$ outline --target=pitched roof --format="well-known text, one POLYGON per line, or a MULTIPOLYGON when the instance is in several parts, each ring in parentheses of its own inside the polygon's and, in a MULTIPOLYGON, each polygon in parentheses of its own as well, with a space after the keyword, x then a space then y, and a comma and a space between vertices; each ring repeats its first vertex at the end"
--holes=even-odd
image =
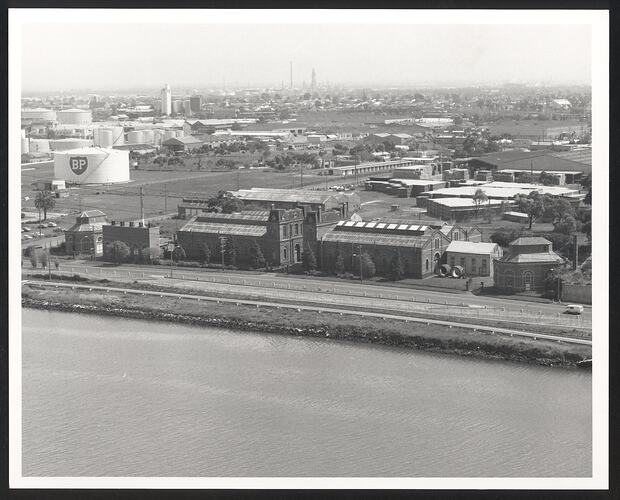
POLYGON ((550 245, 551 243, 550 241, 542 237, 521 237, 509 243, 511 247, 512 246, 538 245, 550 245))
POLYGON ((199 222, 194 220, 189 222, 178 231, 181 232, 194 232, 241 236, 246 236, 259 237, 264 236, 267 232, 267 227, 263 225, 234 224, 211 222, 199 222))
POLYGON ((460 241, 452 241, 447 248, 446 251, 451 252, 465 253, 472 254, 490 254, 494 252, 499 246, 495 243, 473 242, 458 240, 460 241))
POLYGON ((423 247, 432 237, 432 235, 418 236, 412 236, 393 234, 369 233, 341 231, 332 231, 325 234, 322 239, 323 242, 330 242, 349 243, 369 245, 393 246, 404 247, 423 247))
POLYGON ((200 139, 196 137, 192 136, 185 136, 181 137, 176 137, 165 140, 162 144, 166 145, 167 144, 181 143, 182 145, 193 144, 201 143, 204 142, 200 139))
POLYGON ((83 211, 79 217, 97 217, 106 216, 106 214, 101 211, 97 209, 92 210, 83 211))
POLYGON ((284 202, 309 203, 321 204, 327 202, 331 199, 337 199, 337 194, 329 191, 296 190, 288 189, 262 188, 253 188, 229 192, 235 197, 242 200, 246 200, 284 202))

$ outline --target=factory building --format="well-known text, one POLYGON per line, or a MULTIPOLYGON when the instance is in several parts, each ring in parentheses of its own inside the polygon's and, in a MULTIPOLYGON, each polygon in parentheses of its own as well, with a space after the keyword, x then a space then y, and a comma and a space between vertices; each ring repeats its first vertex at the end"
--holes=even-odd
POLYGON ((203 145, 203 141, 193 136, 187 137, 173 137, 163 141, 161 146, 175 153, 186 152, 198 149, 203 145))
POLYGON ((541 237, 521 237, 510 243, 507 252, 499 259, 494 261, 494 283, 497 288, 506 292, 517 292, 535 290, 544 290, 549 272, 553 269, 563 266, 565 260, 553 251, 551 242, 541 237))
POLYGON ((445 188, 447 184, 445 181, 426 180, 418 179, 388 178, 372 177, 364 183, 365 189, 375 191, 382 192, 404 198, 415 197, 424 192, 431 191, 435 189, 445 188))
POLYGON ((103 255, 103 225, 107 223, 107 215, 99 210, 89 210, 81 213, 76 219, 75 224, 68 229, 64 231, 65 237, 65 252, 70 255, 89 254, 93 257, 93 248, 95 257, 103 255))
POLYGON ((340 221, 333 230, 323 236, 321 244, 321 259, 323 270, 328 272, 334 270, 325 268, 334 265, 339 255, 343 258, 345 271, 354 272, 357 268, 357 260, 362 253, 368 253, 375 265, 377 276, 389 276, 392 268, 392 263, 395 255, 399 254, 406 278, 424 278, 438 271, 443 254, 450 243, 449 239, 441 232, 426 225, 412 224, 399 220, 398 221, 370 222, 340 221))
POLYGON ((430 217, 438 218, 442 220, 460 222, 468 220, 478 216, 486 215, 497 216, 501 214, 506 207, 507 202, 499 200, 489 200, 478 206, 477 206, 472 198, 436 198, 429 199, 417 197, 418 206, 426 205, 427 213, 430 217))
POLYGON ((494 243, 489 243, 465 241, 452 241, 447 248, 444 260, 449 267, 448 270, 457 266, 467 275, 472 276, 488 277, 493 276, 493 263, 494 259, 499 259, 502 255, 502 251, 498 244, 494 243))
POLYGON ((130 251, 129 260, 138 260, 147 261, 159 254, 159 238, 160 234, 159 227, 140 221, 111 221, 111 223, 102 225, 103 254, 106 259, 110 260, 109 246, 112 242, 117 241, 123 242, 128 246, 130 251))
POLYGON ((301 264, 304 247, 304 224, 303 211, 299 209, 273 209, 269 210, 248 210, 233 214, 206 213, 192 217, 177 233, 177 243, 184 248, 188 258, 198 260, 202 259, 202 246, 206 244, 210 250, 213 262, 221 262, 223 257, 225 265, 231 265, 231 262, 226 262, 227 256, 222 254, 222 249, 230 245, 234 248, 235 258, 234 265, 243 268, 251 268, 254 259, 253 250, 258 243, 268 267, 280 267, 301 264))
POLYGON ((91 148, 74 149, 67 151, 55 152, 54 157, 54 178, 64 180, 68 183, 81 184, 103 184, 125 182, 130 181, 129 168, 129 155, 127 151, 112 149, 89 147, 91 148))

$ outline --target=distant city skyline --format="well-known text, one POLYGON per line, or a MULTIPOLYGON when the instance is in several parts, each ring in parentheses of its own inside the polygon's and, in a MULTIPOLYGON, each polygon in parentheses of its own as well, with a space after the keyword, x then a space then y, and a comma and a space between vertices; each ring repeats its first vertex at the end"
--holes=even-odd
POLYGON ((589 25, 326 25, 144 24, 27 24, 22 30, 22 88, 23 92, 80 90, 115 91, 129 89, 158 90, 167 82, 173 90, 182 88, 247 87, 272 88, 289 87, 291 60, 293 64, 293 86, 311 88, 313 68, 316 72, 317 86, 329 84, 349 86, 404 87, 499 85, 508 82, 554 86, 591 85, 591 30, 589 25))

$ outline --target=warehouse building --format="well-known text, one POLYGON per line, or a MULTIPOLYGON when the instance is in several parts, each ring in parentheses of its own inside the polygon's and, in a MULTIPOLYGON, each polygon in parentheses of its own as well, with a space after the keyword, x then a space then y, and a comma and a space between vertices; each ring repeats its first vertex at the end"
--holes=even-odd
POLYGON ((438 270, 443 253, 450 243, 449 239, 438 230, 425 225, 412 224, 402 221, 368 222, 340 221, 333 230, 323 236, 321 246, 321 259, 323 271, 334 272, 332 268, 340 254, 343 259, 345 270, 353 273, 361 254, 368 253, 375 265, 377 276, 389 276, 395 254, 399 254, 403 265, 405 277, 414 278, 422 278, 430 276, 438 270))
POLYGON ((275 208, 270 210, 248 210, 233 214, 206 213, 192 217, 177 233, 177 243, 184 248, 188 259, 202 260, 202 246, 207 245, 211 251, 212 260, 216 262, 225 257, 221 251, 230 244, 234 249, 236 266, 243 268, 251 268, 254 256, 252 252, 255 244, 259 245, 268 267, 280 267, 294 265, 301 263, 304 246, 304 218, 302 209, 281 209, 275 208))
POLYGON ((112 242, 117 241, 123 242, 129 247, 130 253, 129 259, 148 261, 159 254, 160 232, 158 227, 142 221, 112 221, 111 224, 102 225, 103 233, 103 254, 106 259, 110 258, 109 253, 107 249, 112 242))
POLYGON ((549 272, 553 269, 563 266, 565 260, 553 251, 551 242, 541 237, 522 237, 511 242, 507 251, 502 258, 494 261, 494 283, 497 288, 506 292, 517 292, 535 290, 544 290, 549 272))
POLYGON ((162 142, 162 147, 167 149, 173 152, 178 153, 189 152, 199 148, 203 145, 203 141, 195 137, 191 136, 185 136, 181 137, 175 137, 167 139, 162 142))
MULTIPOLYGON (((428 216, 448 221, 462 222, 478 216, 486 215, 497 216, 501 214, 506 207, 507 202, 499 200, 489 200, 478 206, 472 198, 427 198, 423 203, 426 207, 428 216)), ((422 201, 422 197, 416 199, 422 201)))

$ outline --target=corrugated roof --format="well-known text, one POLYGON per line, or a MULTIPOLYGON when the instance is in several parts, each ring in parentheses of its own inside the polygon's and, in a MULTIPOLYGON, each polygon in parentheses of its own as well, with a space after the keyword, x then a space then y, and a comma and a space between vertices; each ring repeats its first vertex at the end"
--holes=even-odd
POLYGON ((495 243, 474 242, 464 241, 452 241, 447 248, 446 251, 451 252, 465 253, 478 254, 490 254, 494 252, 499 246, 495 243))
POLYGON ((165 145, 169 143, 171 144, 176 142, 184 145, 201 143, 204 142, 200 139, 196 137, 192 136, 185 136, 181 137, 176 137, 165 140, 162 144, 165 145))
POLYGON ((297 203, 308 203, 323 204, 331 200, 337 200, 336 195, 331 192, 319 191, 280 189, 260 188, 253 188, 229 192, 235 197, 241 200, 260 201, 288 202, 297 203))
POLYGON ((231 224, 211 222, 202 223, 204 222, 191 221, 181 228, 180 232, 194 232, 218 234, 229 235, 246 236, 259 237, 264 236, 267 232, 267 227, 261 225, 231 224))
MULTIPOLYGON (((453 198, 443 198, 433 198, 429 199, 429 201, 442 205, 450 207, 470 207, 475 208, 476 204, 472 198, 461 198, 457 197, 453 198)), ((487 201, 479 205, 479 209, 483 210, 485 206, 496 206, 501 204, 503 202, 500 200, 487 200, 487 201)))
POLYGON ((206 213, 198 216, 195 220, 197 222, 212 222, 232 220, 231 221, 237 220, 244 221, 256 221, 267 222, 271 211, 265 210, 248 210, 250 211, 245 211, 233 213, 206 213))
POLYGON ((515 255, 508 254, 504 256, 501 260, 502 262, 523 263, 550 263, 548 262, 556 263, 563 262, 564 259, 554 252, 550 252, 536 253, 523 253, 515 255))
POLYGON ((91 233, 94 231, 98 232, 103 230, 101 229, 105 223, 101 223, 83 224, 76 224, 65 231, 68 232, 80 232, 91 233))
POLYGON ((83 211, 79 217, 95 217, 106 216, 106 214, 101 211, 97 209, 92 210, 83 211))
POLYGON ((354 244, 393 246, 417 248, 421 247, 428 242, 431 237, 430 235, 422 236, 396 235, 376 233, 350 232, 345 231, 332 231, 323 235, 322 242, 334 242, 354 244))

